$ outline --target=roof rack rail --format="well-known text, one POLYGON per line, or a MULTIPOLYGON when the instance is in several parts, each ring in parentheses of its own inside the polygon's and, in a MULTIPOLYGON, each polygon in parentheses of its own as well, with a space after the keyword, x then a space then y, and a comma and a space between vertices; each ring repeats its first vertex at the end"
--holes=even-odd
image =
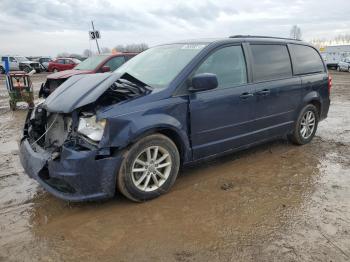
POLYGON ((229 38, 263 38, 276 39, 291 40, 298 41, 302 41, 299 39, 286 38, 278 37, 266 36, 250 35, 232 35, 234 36, 229 36, 229 38))

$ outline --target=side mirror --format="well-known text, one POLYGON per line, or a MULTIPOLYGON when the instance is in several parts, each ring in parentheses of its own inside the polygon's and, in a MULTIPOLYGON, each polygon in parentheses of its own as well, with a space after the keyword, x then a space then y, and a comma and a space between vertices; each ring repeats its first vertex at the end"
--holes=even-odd
POLYGON ((217 88, 218 84, 218 82, 216 74, 208 73, 200 73, 202 74, 195 75, 192 79, 192 87, 188 90, 193 91, 202 91, 209 90, 217 88))
POLYGON ((108 72, 110 72, 110 67, 108 66, 103 66, 101 69, 102 74, 103 73, 108 72))

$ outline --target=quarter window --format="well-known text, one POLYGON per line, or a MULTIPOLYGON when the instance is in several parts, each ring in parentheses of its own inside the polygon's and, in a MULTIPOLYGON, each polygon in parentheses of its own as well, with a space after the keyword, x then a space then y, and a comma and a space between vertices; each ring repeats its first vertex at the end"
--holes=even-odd
POLYGON ((205 73, 211 73, 216 74, 218 81, 218 88, 225 88, 232 87, 240 85, 247 83, 247 77, 245 60, 241 46, 231 46, 229 47, 225 47, 218 50, 211 54, 200 66, 197 70, 194 75, 205 73))
POLYGON ((293 70, 295 74, 308 74, 313 73, 324 72, 324 66, 321 58, 317 51, 313 48, 309 46, 307 46, 291 44, 290 46, 290 50, 293 63, 293 70))
POLYGON ((292 76, 292 72, 290 59, 288 51, 286 45, 251 45, 252 54, 253 58, 253 69, 254 81, 258 82, 263 81, 273 80, 287 78, 292 76))

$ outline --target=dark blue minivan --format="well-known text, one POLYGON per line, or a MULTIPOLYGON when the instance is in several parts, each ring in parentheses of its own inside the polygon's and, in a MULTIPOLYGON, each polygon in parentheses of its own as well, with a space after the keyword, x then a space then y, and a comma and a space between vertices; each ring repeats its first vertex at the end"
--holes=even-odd
POLYGON ((20 146, 21 163, 29 176, 35 179, 48 191, 60 198, 71 201, 93 200, 113 197, 117 190, 133 201, 145 201, 156 197, 168 191, 175 182, 180 166, 250 147, 280 137, 287 137, 294 143, 300 145, 310 142, 315 134, 318 122, 326 117, 329 109, 331 81, 324 63, 319 53, 313 46, 300 41, 270 37, 235 36, 224 39, 184 41, 153 47, 141 53, 110 74, 78 75, 70 78, 58 88, 44 101, 28 113, 20 146))

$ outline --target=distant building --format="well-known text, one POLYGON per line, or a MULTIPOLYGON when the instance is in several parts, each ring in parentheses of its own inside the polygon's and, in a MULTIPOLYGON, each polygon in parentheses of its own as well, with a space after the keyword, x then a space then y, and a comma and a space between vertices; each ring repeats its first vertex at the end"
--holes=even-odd
POLYGON ((321 47, 320 50, 322 56, 327 65, 327 67, 337 67, 337 64, 343 59, 347 57, 350 57, 350 45, 338 45, 336 46, 331 46, 321 47))

